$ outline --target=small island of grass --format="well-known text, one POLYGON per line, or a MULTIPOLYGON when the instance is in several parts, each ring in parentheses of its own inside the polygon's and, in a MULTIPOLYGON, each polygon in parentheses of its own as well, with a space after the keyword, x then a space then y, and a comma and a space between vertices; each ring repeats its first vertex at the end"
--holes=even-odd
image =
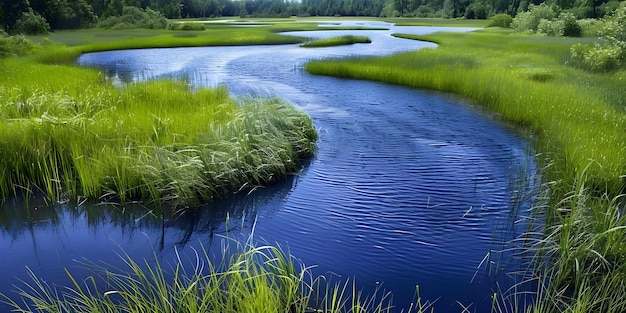
POLYGON ((301 47, 310 48, 329 47, 333 46, 348 45, 359 43, 371 43, 371 39, 365 36, 359 36, 348 35, 344 36, 334 37, 309 41, 301 45, 301 47))

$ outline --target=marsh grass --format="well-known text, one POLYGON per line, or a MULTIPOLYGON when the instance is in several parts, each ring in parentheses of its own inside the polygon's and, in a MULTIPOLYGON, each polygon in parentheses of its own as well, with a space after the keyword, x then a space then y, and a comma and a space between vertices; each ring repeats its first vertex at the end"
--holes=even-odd
POLYGON ((544 200, 537 202, 529 230, 516 241, 518 255, 532 255, 529 269, 521 274, 522 282, 536 284, 536 293, 509 291, 508 306, 494 299, 494 311, 502 312, 624 312, 626 303, 626 224, 623 195, 626 166, 626 118, 624 102, 626 95, 622 72, 607 74, 588 73, 568 66, 567 49, 578 40, 512 34, 509 30, 489 30, 465 34, 438 34, 426 36, 405 35, 401 37, 437 42, 441 47, 380 58, 358 58, 309 62, 306 68, 310 73, 379 81, 460 94, 494 111, 502 118, 530 131, 536 139, 545 187, 544 200), (532 304, 525 309, 518 304, 526 301, 532 304))
POLYGON ((0 169, 0 196, 4 198, 14 194, 42 192, 54 199, 64 192, 74 196, 114 198, 122 201, 139 198, 149 201, 193 206, 244 188, 270 183, 298 170, 301 159, 312 155, 316 136, 309 117, 303 112, 274 98, 250 98, 236 102, 223 87, 192 91, 184 81, 155 81, 116 88, 98 71, 61 65, 46 65, 18 59, 6 59, 0 71, 0 169))
MULTIPOLYGON (((310 267, 304 265, 279 245, 257 245, 250 236, 246 241, 224 238, 219 256, 214 256, 203 246, 195 250, 195 257, 189 258, 182 257, 178 252, 173 264, 164 264, 157 258, 137 262, 127 255, 121 255, 123 267, 117 268, 88 261, 82 261, 95 274, 83 279, 79 278, 66 271, 72 286, 52 286, 28 269, 29 281, 24 281, 22 286, 16 286, 18 299, 0 294, 6 303, 16 312, 78 313, 85 312, 203 312, 238 313, 287 312, 294 313, 317 312, 335 312, 374 313, 391 312, 390 294, 380 290, 366 297, 349 281, 333 283, 326 277, 313 275, 310 267)), ((418 298, 416 302, 407 312, 425 312, 429 307, 418 298)))
POLYGON ((301 47, 310 48, 327 47, 345 45, 349 45, 359 43, 371 43, 371 39, 365 36, 359 36, 345 35, 347 36, 342 36, 329 38, 319 39, 308 41, 302 44, 301 47))
POLYGON ((315 61, 308 64, 306 68, 310 73, 381 81, 460 94, 498 113, 501 117, 537 134, 543 148, 542 153, 559 165, 549 168, 555 175, 550 177, 565 181, 561 194, 567 192, 567 184, 571 184, 592 160, 596 164, 587 170, 588 185, 592 185, 600 191, 609 188, 613 193, 620 192, 623 185, 621 176, 626 168, 626 119, 623 105, 612 100, 626 98, 626 88, 616 89, 624 84, 609 75, 602 76, 601 81, 607 84, 594 83, 601 75, 583 72, 567 66, 567 51, 573 40, 525 36, 500 32, 483 31, 470 34, 442 34, 418 37, 410 35, 403 36, 442 43, 440 47, 381 58, 359 58, 315 61))

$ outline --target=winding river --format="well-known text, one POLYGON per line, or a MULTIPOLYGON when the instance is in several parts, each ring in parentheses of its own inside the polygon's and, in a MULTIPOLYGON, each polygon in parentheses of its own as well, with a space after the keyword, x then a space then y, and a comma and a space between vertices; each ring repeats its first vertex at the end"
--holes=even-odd
POLYGON ((320 135, 317 154, 299 173, 275 185, 211 204, 195 212, 164 217, 153 216, 141 207, 68 202, 23 204, 16 200, 6 201, 0 210, 0 262, 1 292, 10 294, 20 279, 27 279, 25 265, 51 284, 69 284, 62 268, 68 268, 79 277, 88 273, 80 260, 121 264, 117 255, 123 251, 136 259, 151 258, 154 254, 165 263, 172 261, 176 253, 192 255, 194 246, 215 244, 226 231, 225 219, 229 217, 229 231, 247 233, 254 229, 256 239, 283 245, 318 274, 331 274, 340 279, 355 279, 358 287, 368 292, 379 286, 393 293, 393 301, 400 309, 410 306, 418 284, 422 301, 434 302, 435 312, 461 312, 463 304, 471 312, 489 312, 493 292, 507 287, 506 272, 514 267, 502 247, 524 226, 516 223, 520 212, 530 205, 525 195, 535 179, 535 166, 530 145, 513 130, 480 109, 450 95, 378 83, 309 75, 301 69, 307 60, 332 56, 361 55, 382 55, 430 47, 434 44, 393 38, 390 33, 426 33, 443 30, 430 27, 396 27, 386 25, 391 30, 300 32, 296 35, 315 37, 355 34, 371 37, 373 44, 311 49, 301 48, 297 45, 155 49, 106 52, 83 55, 78 61, 81 65, 101 67, 116 84, 162 78, 183 78, 196 88, 224 84, 236 95, 276 95, 303 109, 311 116, 320 135))

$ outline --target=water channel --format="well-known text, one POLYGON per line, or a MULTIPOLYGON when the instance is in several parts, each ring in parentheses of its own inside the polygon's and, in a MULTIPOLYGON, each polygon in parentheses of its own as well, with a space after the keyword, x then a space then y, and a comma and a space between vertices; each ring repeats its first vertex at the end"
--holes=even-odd
POLYGON ((196 211, 176 216, 153 216, 143 207, 68 202, 24 204, 16 200, 6 201, 0 209, 0 262, 1 292, 10 294, 20 279, 27 279, 25 265, 52 284, 69 284, 63 269, 68 268, 79 276, 89 274, 80 264, 81 259, 121 265, 118 254, 124 252, 137 259, 157 257, 164 262, 172 261, 176 253, 193 255, 193 247, 215 244, 226 231, 225 220, 229 216, 229 232, 250 232, 254 224, 256 239, 288 246, 291 253, 308 265, 315 265, 315 273, 356 280, 358 286, 368 292, 380 285, 393 293, 393 303, 404 309, 412 302, 417 284, 423 301, 434 302, 435 312, 462 312, 460 303, 472 312, 489 312, 493 292, 506 285, 506 272, 512 268, 502 247, 524 226, 516 222, 520 210, 527 208, 526 190, 534 180, 535 166, 529 144, 509 127, 478 108, 450 95, 378 83, 309 75, 301 69, 307 60, 332 56, 361 55, 383 55, 434 46, 430 43, 393 38, 390 33, 426 33, 442 30, 430 27, 396 27, 386 25, 391 30, 300 32, 295 35, 313 37, 334 36, 346 33, 369 36, 373 44, 313 49, 301 48, 297 45, 155 49, 106 52, 83 55, 77 62, 82 65, 99 67, 117 84, 163 78, 185 79, 195 88, 226 85, 234 95, 275 95, 305 110, 312 118, 320 136, 316 155, 299 173, 278 184, 210 204, 196 211))

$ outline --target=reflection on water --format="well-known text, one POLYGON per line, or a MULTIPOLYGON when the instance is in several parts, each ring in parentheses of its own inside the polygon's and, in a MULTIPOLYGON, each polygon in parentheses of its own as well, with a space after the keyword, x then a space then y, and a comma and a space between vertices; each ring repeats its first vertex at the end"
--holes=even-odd
MULTIPOLYGON (((120 261, 116 254, 122 250, 139 260, 155 254, 166 263, 174 260, 176 252, 193 256, 193 247, 218 243, 225 233, 248 233, 254 228, 256 238, 289 246, 289 250, 318 274, 332 273, 343 278, 354 278, 367 293, 381 284, 394 294, 394 304, 407 308, 419 283, 422 299, 436 301, 435 312, 460 312, 457 301, 477 312, 489 311, 496 280, 503 286, 511 285, 505 275, 518 262, 502 246, 526 226, 518 217, 530 206, 526 196, 535 184, 535 165, 527 143, 511 130, 480 110, 446 95, 378 83, 311 76, 301 70, 305 60, 330 56, 386 54, 428 47, 433 45, 390 37, 391 32, 427 32, 428 28, 393 28, 387 31, 351 31, 347 33, 369 36, 374 42, 370 45, 313 49, 302 49, 296 45, 274 46, 190 48, 133 50, 88 54, 80 58, 79 64, 101 67, 110 78, 120 83, 167 77, 184 78, 195 88, 224 84, 236 95, 243 96, 250 93, 275 94, 304 109, 313 119, 320 136, 316 156, 300 173, 279 184, 210 204, 196 211, 184 212, 176 209, 160 211, 150 207, 64 202, 47 207, 34 202, 28 210, 18 201, 6 202, 0 213, 1 232, 0 251, 11 257, 0 259, 0 277, 8 277, 0 292, 7 292, 27 266, 57 284, 69 283, 61 268, 70 267, 85 275, 73 260, 87 258, 119 266, 120 261)), ((309 36, 334 36, 347 31, 305 33, 309 36)))

